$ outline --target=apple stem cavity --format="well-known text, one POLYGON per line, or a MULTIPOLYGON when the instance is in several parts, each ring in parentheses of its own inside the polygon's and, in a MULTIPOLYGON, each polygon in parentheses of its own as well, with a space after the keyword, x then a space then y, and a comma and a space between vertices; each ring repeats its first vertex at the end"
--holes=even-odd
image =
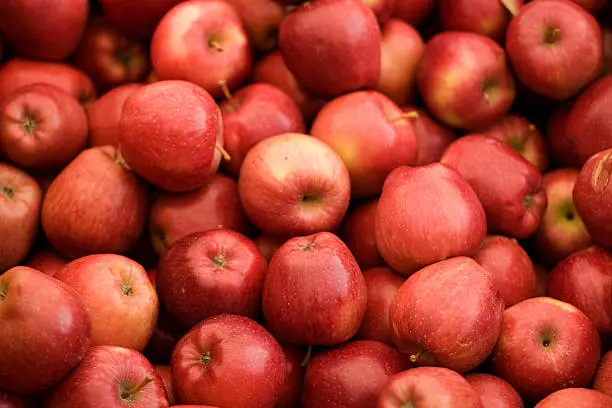
POLYGON ((544 42, 548 45, 555 45, 561 38, 561 30, 557 28, 552 29, 550 27, 546 32, 544 42))
POLYGON ((304 368, 307 366, 311 358, 312 354, 312 345, 309 345, 305 356, 300 365, 304 368))
POLYGON ((132 399, 134 395, 143 390, 146 385, 153 381, 153 377, 151 375, 147 375, 142 381, 131 388, 127 390, 122 391, 121 394, 121 398, 124 400, 128 400, 132 399))
POLYGON ((396 117, 389 119, 388 120, 393 123, 401 120, 408 119, 415 119, 419 117, 419 115, 417 111, 410 111, 412 112, 407 112, 400 115, 396 117))
POLYGON ((218 254, 213 257, 213 267, 216 269, 224 269, 224 268, 226 264, 226 259, 224 255, 222 254, 218 254))
POLYGON ((215 147, 220 153, 225 161, 229 161, 231 160, 231 156, 229 154, 221 145, 217 143, 215 146, 215 147))
POLYGON ((211 48, 219 52, 223 52, 224 50, 224 49, 219 42, 213 39, 209 39, 208 41, 208 45, 210 49, 211 48))

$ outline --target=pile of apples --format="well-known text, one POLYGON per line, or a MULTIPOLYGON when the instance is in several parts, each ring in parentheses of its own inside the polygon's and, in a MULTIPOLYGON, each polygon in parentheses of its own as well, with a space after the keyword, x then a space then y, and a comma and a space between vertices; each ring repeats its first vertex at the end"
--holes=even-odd
POLYGON ((603 0, 25 0, 1 0, 0 17, 0 408, 197 408, 612 408, 612 74, 612 3, 603 0))

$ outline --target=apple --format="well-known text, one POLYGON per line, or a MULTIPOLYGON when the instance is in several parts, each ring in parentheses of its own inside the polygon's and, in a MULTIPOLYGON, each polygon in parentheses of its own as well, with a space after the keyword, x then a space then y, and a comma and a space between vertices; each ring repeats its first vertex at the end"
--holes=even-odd
POLYGON ((181 0, 130 0, 128 3, 123 0, 100 0, 99 2, 103 9, 105 19, 120 30, 125 36, 138 39, 149 37, 153 32, 155 28, 164 15, 175 5, 181 2, 181 0))
POLYGON ((217 170, 222 154, 223 134, 221 112, 210 94, 196 84, 175 80, 157 82, 142 87, 127 98, 124 103, 120 123, 119 147, 126 163, 143 178, 162 189, 176 192, 194 190, 206 184, 217 170))
POLYGON ((170 406, 175 406, 175 401, 173 391, 173 383, 171 370, 170 366, 164 365, 155 365, 154 368, 156 373, 162 381, 165 389, 168 402, 170 406))
POLYGON ((264 276, 266 272, 266 261, 258 251, 254 243, 244 236, 231 230, 218 229, 189 235, 175 242, 162 257, 158 266, 156 285, 161 301, 174 319, 185 328, 190 328, 202 320, 217 315, 226 313, 257 317, 259 313, 264 276))
POLYGON ((349 174, 342 160, 328 145, 313 137, 296 133, 290 133, 267 138, 256 145, 249 151, 243 163, 238 183, 239 193, 245 212, 249 218, 263 233, 284 237, 303 235, 323 231, 335 230, 340 224, 348 207, 350 196, 350 181, 349 174))
POLYGON ((50 388, 59 381, 83 359, 90 345, 90 323, 83 300, 73 289, 49 276, 28 267, 15 267, 0 275, 0 333, 0 359, 3 363, 0 367, 0 388, 19 393, 36 393, 50 388))
POLYGON ((302 347, 290 344, 281 344, 286 360, 286 377, 282 388, 279 393, 275 408, 294 408, 300 405, 303 387, 304 377, 304 368, 302 364, 307 353, 302 347))
POLYGON ((3 238, 0 242, 0 273, 20 263, 27 255, 37 235, 42 196, 42 192, 35 179, 23 171, 6 163, 0 162, 0 234, 3 238))
POLYGON ((363 275, 350 251, 339 238, 327 231, 303 237, 296 237, 289 240, 278 250, 272 259, 265 277, 262 299, 263 312, 267 328, 281 341, 298 344, 329 346, 344 343, 353 337, 360 327, 366 310, 367 288, 363 275))
POLYGON ((434 9, 437 0, 396 0, 394 9, 392 15, 393 17, 401 19, 412 25, 418 25, 424 22, 434 9))
POLYGON ((67 262, 61 255, 54 250, 50 248, 46 248, 39 251, 29 259, 26 265, 30 267, 46 274, 50 276, 54 276, 67 262))
POLYGON ((417 84, 427 108, 441 122, 452 127, 470 130, 481 129, 490 126, 504 117, 515 99, 515 85, 507 63, 504 50, 490 38, 475 33, 454 31, 437 34, 427 42, 417 73, 417 84))
POLYGON ((456 139, 456 135, 451 129, 439 124, 428 115, 424 110, 416 108, 412 106, 405 106, 402 109, 407 115, 411 119, 415 133, 417 137, 418 152, 417 157, 417 165, 424 165, 433 163, 439 161, 445 149, 456 139))
POLYGON ((291 11, 282 21, 279 31, 279 47, 286 65, 306 91, 318 95, 332 97, 363 88, 375 88, 380 75, 381 34, 376 17, 370 8, 361 1, 347 0, 321 0, 314 2, 307 2, 291 11))
POLYGON ((599 11, 606 5, 607 1, 608 0, 571 0, 593 14, 595 14, 599 11))
POLYGON ((244 24, 245 28, 254 47, 262 51, 268 51, 276 47, 278 39, 278 29, 286 13, 285 7, 273 0, 228 0, 234 7, 238 13, 244 24))
POLYGON ((274 136, 285 133, 301 133, 305 131, 304 122, 300 110, 290 97, 281 90, 273 85, 262 83, 254 83, 243 88, 232 95, 227 89, 227 99, 220 104, 220 108, 223 119, 223 128, 224 148, 232 159, 224 163, 226 169, 234 175, 238 175, 245 156, 252 147, 262 140, 274 136))
POLYGON ((488 374, 472 373, 465 376, 465 378, 476 390, 480 395, 481 400, 484 407, 499 408, 524 408, 523 400, 516 390, 506 381, 498 377, 488 374))
POLYGON ((382 390, 378 400, 377 408, 404 408, 408 407, 429 408, 452 408, 456 407, 467 408, 485 408, 478 393, 469 383, 466 379, 459 374, 449 369, 438 367, 420 367, 401 372, 393 377, 382 390))
POLYGON ((32 408, 33 406, 31 400, 27 396, 14 393, 3 390, 0 390, 0 408, 32 408))
POLYGON ((612 351, 607 351, 602 357, 600 361, 599 366, 594 377, 592 385, 594 389, 603 393, 607 395, 612 396, 612 351))
POLYGON ((564 0, 540 0, 528 3, 519 10, 508 26, 506 38, 506 50, 515 72, 522 83, 535 92, 553 100, 564 100, 578 93, 584 86, 597 77, 601 69, 603 60, 602 41, 602 34, 596 19, 581 7, 570 1, 564 0))
POLYGON ((612 397, 594 390, 583 388, 567 388, 553 393, 537 404, 534 408, 607 408, 612 406, 612 397))
POLYGON ((559 167, 564 167, 581 168, 581 163, 576 151, 576 147, 568 132, 568 120, 572 105, 566 104, 557 107, 550 116, 547 125, 546 136, 548 148, 552 161, 559 167))
POLYGON ((232 90, 239 86, 246 78, 251 68, 252 58, 249 40, 237 10, 228 2, 221 0, 190 0, 178 4, 164 16, 155 30, 151 43, 151 60, 156 74, 160 80, 171 79, 189 81, 202 87, 216 98, 223 95, 220 81, 224 82, 232 90))
POLYGON ((162 303, 160 307, 157 323, 150 340, 143 354, 152 362, 159 364, 168 364, 175 346, 185 333, 186 331, 179 327, 177 322, 172 318, 164 308, 162 303))
POLYGON ((478 263, 492 274, 495 282, 504 300, 506 308, 524 300, 536 296, 537 277, 531 260, 529 256, 516 240, 501 236, 488 236, 484 241, 480 249, 474 258, 478 263))
POLYGON ((601 74, 603 76, 612 74, 612 25, 603 23, 600 24, 602 31, 603 55, 603 64, 601 74))
POLYGON ((80 365, 69 374, 50 394, 44 408, 67 408, 71 407, 90 408, 98 407, 113 408, 125 407, 144 408, 165 408, 169 406, 162 380, 156 373, 154 368, 141 353, 135 350, 114 346, 97 346, 90 349, 80 365))
POLYGON ((529 402, 535 402, 556 391, 567 386, 582 387, 588 385, 596 369, 600 355, 600 340, 596 328, 586 315, 570 304, 546 297, 540 297, 526 300, 509 308, 504 311, 502 330, 493 355, 493 363, 494 373, 509 382, 529 402))
POLYGON ((149 224, 151 241, 157 253, 161 255, 166 252, 168 247, 181 238, 193 233, 222 228, 230 229, 243 233, 247 232, 249 228, 247 218, 242 207, 238 193, 238 186, 235 180, 223 174, 217 173, 205 185, 194 191, 179 193, 159 193, 155 198, 150 207, 149 224))
POLYGON ((35 83, 21 88, 7 95, 0 104, 0 148, 9 159, 26 169, 39 170, 45 170, 62 168, 72 160, 86 145, 88 130, 87 118, 83 109, 76 99, 57 87, 44 83, 35 83))
POLYGON ((375 233, 375 222, 378 199, 376 198, 364 202, 355 204, 348 212, 344 219, 339 232, 339 235, 354 255, 359 265, 362 269, 366 269, 378 266, 383 266, 384 262, 377 248, 375 233))
POLYGON ((406 361, 396 349, 388 345, 374 341, 361 340, 347 343, 336 348, 324 351, 314 356, 308 363, 304 380, 304 391, 301 402, 302 408, 344 407, 365 408, 375 407, 380 393, 391 377, 406 369, 406 361))
POLYGON ((69 258, 73 258, 96 253, 120 253, 126 251, 135 244, 143 230, 147 209, 147 191, 145 187, 128 168, 116 149, 111 146, 102 146, 84 150, 55 178, 45 196, 42 206, 41 218, 44 231, 51 244, 63 255, 69 258))
POLYGON ((262 235, 253 240, 260 254, 267 260, 265 261, 269 263, 273 256, 284 243, 286 241, 272 236, 262 235))
POLYGON ((369 7, 373 11, 377 18, 380 24, 386 23, 389 19, 394 10, 395 6, 396 0, 362 0, 363 3, 369 7))
POLYGON ((212 404, 222 407, 261 408, 273 408, 283 387, 286 376, 286 360, 282 349, 273 336, 260 325, 247 317, 232 315, 220 315, 203 321, 196 326, 179 341, 173 354, 171 367, 174 381, 175 395, 180 402, 188 404, 212 404))
POLYGON ((503 1, 497 0, 479 0, 476 2, 469 0, 438 0, 438 14, 443 31, 464 31, 477 33, 491 38, 501 43, 504 38, 508 24, 512 17, 511 11, 517 11, 523 4, 523 0, 512 0, 506 1, 507 5, 503 1))
POLYGON ((404 275, 409 275, 422 267, 451 257, 463 255, 471 256, 477 252, 486 234, 486 222, 485 213, 474 191, 463 177, 451 167, 438 163, 434 163, 425 166, 415 167, 401 166, 392 171, 387 178, 376 210, 375 229, 376 243, 382 257, 393 270, 404 275))

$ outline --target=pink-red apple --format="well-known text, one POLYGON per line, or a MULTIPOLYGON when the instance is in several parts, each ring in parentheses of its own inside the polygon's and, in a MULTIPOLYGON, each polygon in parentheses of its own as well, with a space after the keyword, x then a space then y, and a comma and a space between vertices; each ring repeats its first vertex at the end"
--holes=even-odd
POLYGON ((557 391, 551 394, 543 400, 538 403, 534 408, 607 408, 612 407, 612 397, 597 391, 585 388, 569 388, 557 391))
POLYGON ((368 201, 357 204, 349 210, 343 221, 339 234, 354 256, 362 269, 366 269, 378 266, 383 266, 384 262, 378 250, 376 242, 375 229, 376 210, 378 203, 378 199, 373 199, 368 201))
POLYGON ((441 158, 444 151, 456 138, 455 134, 451 129, 439 124, 428 115, 424 110, 416 108, 412 106, 405 106, 402 109, 407 115, 411 119, 415 133, 417 137, 418 152, 417 157, 417 165, 424 165, 436 162, 441 158))
POLYGON ((512 17, 511 10, 516 11, 522 6, 523 0, 508 0, 504 1, 496 0, 438 0, 438 14, 443 31, 464 31, 477 33, 491 38, 497 41, 501 42, 504 38, 508 24, 512 17))
POLYGON ((63 257, 54 250, 50 248, 46 248, 39 251, 29 259, 26 265, 30 267, 46 274, 50 276, 54 276, 67 262, 63 257))
POLYGON ((473 373, 465 376, 465 378, 480 395, 483 407, 490 408, 524 408, 523 400, 516 390, 506 381, 498 377, 489 374, 473 373))
POLYGON ((276 47, 278 40, 278 30, 280 25, 286 14, 286 8, 274 0, 226 0, 233 5, 243 22, 246 30, 254 47, 262 51, 268 51, 276 47))

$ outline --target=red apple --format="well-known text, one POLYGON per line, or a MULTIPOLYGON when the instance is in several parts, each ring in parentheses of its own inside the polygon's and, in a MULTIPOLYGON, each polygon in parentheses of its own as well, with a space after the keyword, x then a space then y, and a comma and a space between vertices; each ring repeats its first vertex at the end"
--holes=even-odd
POLYGON ((224 407, 257 408, 273 408, 283 387, 286 376, 286 360, 281 347, 270 333, 257 323, 246 317, 231 315, 221 315, 203 321, 186 334, 177 345, 172 357, 172 367, 175 395, 181 403, 198 404, 212 404, 224 407))
POLYGON ((347 0, 321 0, 314 2, 307 2, 290 12, 281 23, 279 33, 279 47, 285 62, 299 83, 308 91, 314 94, 332 97, 363 88, 374 88, 378 82, 380 74, 381 34, 376 17, 372 10, 361 1, 347 0))
POLYGON ((331 233, 324 232, 312 235, 290 239, 277 251, 270 263, 265 279, 263 291, 263 311, 267 327, 279 340, 292 343, 314 345, 332 345, 344 343, 355 335, 360 326, 366 310, 367 292, 366 283, 356 262, 350 251, 341 240, 331 233))
POLYGON ((281 239, 271 236, 261 235, 254 240, 255 245, 260 253, 266 260, 269 263, 273 256, 282 245, 284 244, 285 240, 281 239))
POLYGON ((0 388, 19 393, 36 393, 52 387, 81 361, 90 345, 90 322, 83 301, 75 291, 66 285, 40 272, 28 267, 16 267, 0 275, 0 333, 0 359, 3 363, 0 367, 0 388))
POLYGON ((455 134, 451 129, 439 124, 428 115, 424 110, 410 106, 406 106, 401 109, 410 116, 417 139, 418 150, 417 159, 417 165, 424 165, 436 162, 441 158, 444 151, 456 138, 455 134))
POLYGON ((607 408, 612 407, 612 397, 609 396, 600 392, 584 388, 569 388, 554 392, 536 405, 535 408, 607 408))
POLYGON ((24 168, 36 170, 45 170, 62 168, 72 160, 86 145, 88 129, 87 118, 82 108, 76 99, 57 87, 44 83, 35 83, 18 89, 5 97, 0 106, 0 150, 11 160, 24 168))
POLYGON ((382 343, 374 341, 357 341, 347 343, 334 349, 327 350, 316 355, 309 361, 304 379, 304 391, 301 402, 302 408, 353 407, 358 408, 368 408, 375 407, 380 393, 391 377, 406 369, 406 361, 396 349, 382 343))
POLYGON ((119 144, 121 152, 127 163, 134 171, 151 183, 167 191, 185 191, 197 189, 208 182, 219 166, 223 141, 221 114, 218 107, 208 92, 195 84, 183 81, 160 81, 143 87, 127 98, 124 104, 120 124, 120 133, 119 144))
POLYGON ((26 265, 30 267, 46 274, 50 276, 54 276, 67 262, 62 256, 52 249, 49 248, 41 250, 31 257, 28 261, 26 265))
POLYGON ((548 150, 552 160, 558 167, 566 167, 581 168, 581 163, 577 153, 576 148, 568 132, 568 120, 572 105, 566 104, 556 108, 551 115, 547 124, 546 138, 548 143, 548 150))
POLYGON ((340 229, 339 235, 350 249, 362 269, 366 269, 378 266, 383 266, 384 262, 377 248, 375 232, 375 222, 378 199, 373 199, 366 202, 360 203, 349 209, 347 214, 340 229))
POLYGON ((612 396, 612 351, 607 351, 601 359, 593 381, 593 388, 607 395, 612 396))
MULTIPOLYGON (((612 74, 612 25, 603 23, 600 24, 602 31, 603 55, 603 64, 601 74, 603 76, 612 74)), ((586 0, 584 1, 590 1, 586 0)), ((602 1, 608 1, 604 0, 602 1)))
POLYGON ((27 396, 14 393, 3 390, 0 390, 0 408, 33 408, 33 404, 27 396))
POLYGON ((341 159, 329 146, 317 139, 303 134, 283 134, 266 139, 254 146, 246 156, 242 166, 238 184, 240 197, 248 218, 263 232, 272 235, 289 237, 336 229, 340 224, 348 207, 350 195, 350 181, 349 174, 341 159))
POLYGON ((506 32, 507 27, 512 15, 508 8, 509 5, 512 10, 517 10, 522 6, 523 0, 507 0, 508 6, 504 5, 504 1, 496 0, 480 0, 476 1, 470 0, 438 0, 438 13, 443 30, 448 31, 465 31, 477 33, 491 38, 497 41, 502 41, 506 32))
POLYGON ((394 10, 395 6, 396 0, 362 0, 363 3, 372 9, 378 20, 381 25, 387 22, 394 10))
POLYGON ((278 39, 278 29, 286 13, 285 7, 273 0, 228 0, 235 8, 243 22, 246 30, 254 47, 262 51, 268 51, 276 47, 278 39))
POLYGON ((11 267, 20 263, 27 255, 37 235, 42 196, 42 192, 35 179, 19 169, 8 164, 0 162, 0 235, 2 239, 0 243, 0 273, 11 267))
POLYGON ((175 402, 173 390, 173 383, 171 370, 170 366, 164 365, 155 365, 154 368, 156 373, 162 381, 165 389, 168 402, 170 406, 174 406, 175 402))
POLYGON ((127 167, 116 149, 111 146, 104 146, 84 150, 55 178, 44 198, 41 217, 43 229, 50 242, 62 255, 72 258, 97 253, 118 253, 126 251, 137 241, 143 230, 147 209, 147 191, 145 187, 127 167))
POLYGON ((498 377, 489 374, 472 373, 464 377, 480 395, 481 400, 484 407, 493 408, 524 408, 523 400, 516 390, 506 381, 498 377))
POLYGON ((304 369, 302 364, 306 355, 306 351, 302 347, 289 344, 283 344, 282 347, 286 360, 286 377, 282 388, 279 393, 275 408, 294 408, 300 405, 303 387, 304 377, 304 369))
POLYGON ((119 29, 124 34, 133 38, 145 38, 150 36, 161 19, 172 7, 183 0, 131 0, 127 2, 123 0, 100 0, 104 13, 104 18, 119 29))
POLYGON ((418 69, 417 83, 425 104, 433 115, 443 123, 453 127, 471 130, 480 129, 490 126, 503 118, 515 99, 515 85, 507 63, 504 50, 490 38, 478 34, 466 32, 442 32, 428 41, 418 69))
POLYGON ((425 21, 425 20, 431 13, 434 9, 437 0, 396 0, 394 9, 392 15, 393 17, 401 19, 412 25, 418 25, 425 21))
POLYGON ((586 315, 572 305, 547 297, 541 297, 526 300, 509 308, 504 311, 502 330, 493 357, 494 372, 514 386, 527 402, 535 402, 554 392, 569 385, 580 387, 586 386, 590 381, 597 367, 600 354, 600 341, 596 328, 586 315))
POLYGON ((386 180, 376 212, 375 229, 377 246, 383 258, 391 268, 397 272, 408 275, 422 267, 455 256, 476 254, 486 234, 486 222, 484 210, 472 188, 460 174, 448 166, 438 163, 417 167, 401 166, 392 171, 386 180))
POLYGON ((251 68, 252 59, 249 41, 238 12, 232 5, 222 0, 190 0, 178 4, 164 16, 155 30, 151 43, 151 57, 154 69, 159 79, 172 79, 189 81, 200 86, 217 98, 223 95, 220 81, 224 81, 230 89, 236 89, 246 78, 251 68))
POLYGON ((144 353, 150 361, 159 364, 168 364, 175 346, 185 333, 185 332, 172 317, 170 317, 163 307, 161 304, 156 327, 146 348, 144 353))

